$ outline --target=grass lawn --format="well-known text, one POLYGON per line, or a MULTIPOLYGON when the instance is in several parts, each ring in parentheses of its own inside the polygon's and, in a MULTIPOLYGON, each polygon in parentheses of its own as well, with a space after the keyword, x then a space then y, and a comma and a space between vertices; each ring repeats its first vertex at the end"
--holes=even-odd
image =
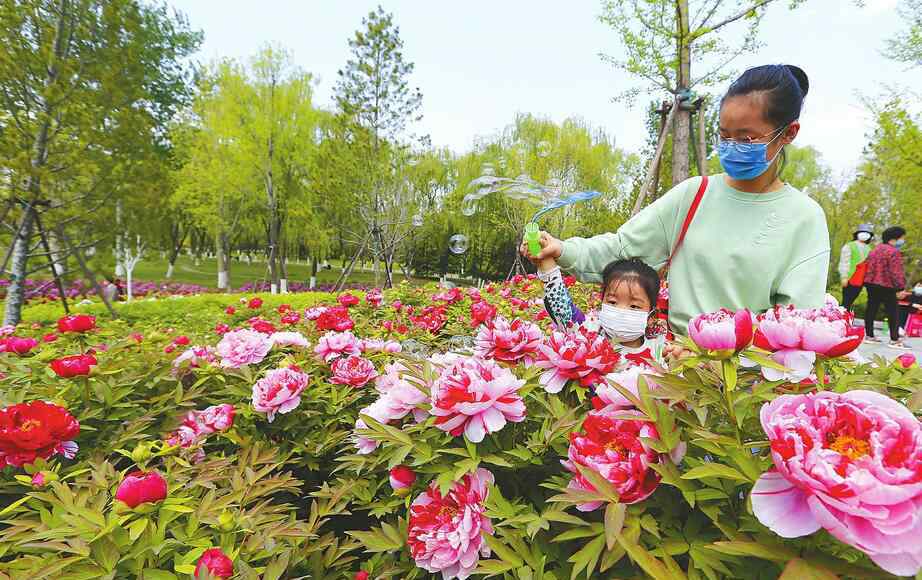
MULTIPOLYGON (((217 279, 217 267, 215 259, 203 259, 199 265, 195 265, 191 257, 181 256, 177 261, 171 281, 182 283, 194 284, 216 289, 217 279)), ((230 281, 233 288, 239 287, 249 282, 255 283, 267 280, 267 271, 265 262, 256 262, 249 264, 243 261, 232 261, 230 269, 230 281)), ((134 269, 133 276, 137 280, 157 282, 166 281, 167 260, 149 259, 140 262, 134 269)), ((310 263, 288 263, 289 283, 294 282, 308 283, 310 276, 310 263)), ((319 270, 317 277, 317 284, 334 284, 341 272, 341 262, 331 261, 332 268, 328 270, 319 270)), ((374 285, 374 274, 369 263, 368 270, 363 270, 358 263, 349 279, 349 283, 374 285)), ((394 283, 404 280, 402 273, 394 272, 394 283)), ((383 271, 381 277, 383 283, 383 271)))

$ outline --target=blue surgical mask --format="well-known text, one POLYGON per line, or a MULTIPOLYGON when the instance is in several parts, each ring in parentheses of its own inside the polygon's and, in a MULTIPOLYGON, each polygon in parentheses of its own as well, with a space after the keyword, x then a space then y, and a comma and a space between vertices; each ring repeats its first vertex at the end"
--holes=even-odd
POLYGON ((898 249, 901 249, 905 244, 905 239, 899 239, 894 242, 894 246, 898 249))
POLYGON ((768 146, 784 133, 783 128, 778 130, 778 134, 766 143, 749 143, 736 141, 728 139, 720 139, 718 145, 718 155, 722 166, 728 175, 733 179, 743 181, 755 179, 765 173, 777 157, 783 147, 779 151, 771 160, 767 158, 768 146))

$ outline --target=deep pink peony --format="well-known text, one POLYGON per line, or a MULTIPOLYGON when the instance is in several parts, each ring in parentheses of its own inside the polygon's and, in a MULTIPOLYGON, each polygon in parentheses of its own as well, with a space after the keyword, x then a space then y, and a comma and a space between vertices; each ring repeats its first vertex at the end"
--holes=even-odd
POLYGON ((64 333, 83 333, 95 328, 96 324, 96 320, 94 316, 81 314, 64 316, 58 320, 57 325, 59 332, 64 333))
POLYGON ((0 353, 7 352, 21 356, 27 354, 38 345, 38 341, 33 338, 26 338, 11 336, 6 338, 0 339, 0 353))
POLYGON ((784 395, 763 406, 760 414, 762 426, 770 441, 772 458, 776 469, 763 474, 754 486, 751 497, 753 512, 761 522, 783 538, 795 538, 810 534, 823 527, 838 539, 866 553, 883 569, 896 575, 915 575, 922 569, 922 445, 922 425, 907 408, 886 396, 870 391, 855 390, 842 394, 828 392, 800 395, 784 395))
POLYGON ((523 363, 528 366, 534 363, 545 335, 536 324, 520 319, 516 319, 510 324, 504 317, 497 317, 490 324, 486 324, 481 327, 475 340, 475 353, 480 357, 514 364, 523 363))
POLYGON ((348 385, 357 388, 361 387, 365 385, 378 375, 373 364, 368 360, 360 356, 354 355, 346 358, 340 358, 335 360, 331 366, 332 375, 329 381, 335 384, 348 385))
POLYGON ((520 380, 508 369, 500 366, 493 361, 470 357, 458 357, 454 362, 442 370, 439 377, 433 384, 431 390, 432 408, 429 412, 437 418, 435 423, 438 428, 455 436, 465 435, 469 441, 480 443, 486 434, 499 431, 509 422, 522 422, 526 414, 525 404, 517 391, 526 383, 520 380))
POLYGON ((173 360, 172 366, 173 374, 178 375, 183 373, 188 370, 212 364, 217 360, 215 356, 214 351, 211 347, 193 346, 182 353, 173 360))
POLYGON ((915 355, 911 353, 905 353, 896 358, 898 362, 902 368, 907 369, 911 368, 917 361, 915 355))
POLYGON ((117 489, 115 499, 121 502, 130 508, 134 508, 145 503, 154 503, 164 500, 167 495, 167 482, 158 472, 151 472, 134 471, 124 477, 117 489))
POLYGON ((365 298, 366 302, 373 307, 376 308, 380 307, 383 303, 384 299, 383 295, 380 289, 374 288, 365 293, 365 298))
POLYGON ((396 491, 407 489, 413 485, 416 479, 416 473, 410 468, 404 465, 398 465, 390 470, 389 475, 389 481, 392 488, 396 491))
POLYGON ((348 332, 329 332, 320 338, 313 352, 322 360, 326 362, 330 362, 337 358, 357 355, 361 353, 360 342, 352 333, 348 332))
POLYGON ((257 309, 261 308, 263 304, 263 300, 258 297, 252 297, 247 303, 247 307, 251 309, 257 309))
POLYGON ((744 309, 734 312, 726 309, 722 309, 715 312, 702 314, 692 319, 688 327, 689 336, 699 347, 716 355, 727 357, 746 348, 751 344, 753 337, 753 317, 749 310, 744 309))
POLYGON ((828 303, 824 308, 801 310, 797 309, 792 306, 777 306, 757 317, 757 329, 754 342, 756 346, 772 351, 785 350, 803 350, 815 352, 819 356, 832 358, 846 355, 858 348, 864 338, 864 329, 852 326, 853 315, 843 308, 828 303))
POLYGON ((495 306, 483 300, 479 300, 472 303, 470 307, 471 321, 471 326, 476 327, 482 324, 488 324, 497 316, 497 310, 495 306))
POLYGON ((307 348, 311 345, 305 336, 299 332, 293 331, 284 331, 280 332, 275 332, 268 337, 274 347, 284 347, 307 348))
POLYGON ((342 293, 337 297, 337 301, 342 307, 348 308, 359 304, 360 300, 357 296, 349 293, 342 293))
MULTIPOLYGON (((646 421, 615 418, 610 410, 591 411, 585 419, 581 431, 571 433, 567 460, 561 462, 574 475, 568 488, 589 491, 597 490, 579 471, 577 464, 596 472, 613 484, 617 491, 621 503, 630 504, 639 502, 650 496, 659 484, 660 475, 650 468, 651 464, 660 463, 663 457, 643 442, 642 438, 659 439, 658 434, 653 424, 646 421)), ((580 511, 592 511, 603 505, 602 501, 592 501, 577 506, 580 511)), ((634 413, 639 417, 644 417, 640 412, 621 411, 621 413, 634 413)))
POLYGON ((441 572, 443 580, 466 580, 476 568, 481 556, 488 557, 491 551, 482 536, 494 534, 491 523, 485 513, 484 502, 494 479, 490 471, 480 468, 475 473, 466 475, 443 497, 435 481, 411 503, 408 532, 408 544, 413 558, 418 566, 433 574, 441 572))
POLYGON ((613 349, 609 340, 602 334, 589 331, 584 328, 568 333, 554 331, 539 348, 539 356, 534 365, 547 370, 540 376, 539 383, 550 393, 559 393, 568 381, 577 379, 582 387, 590 387, 604 382, 604 377, 615 369, 620 358, 619 354, 613 349))
POLYGON ((232 560, 219 548, 211 548, 203 552, 197 563, 194 574, 194 578, 204 577, 206 570, 211 578, 223 579, 231 578, 234 573, 234 568, 232 560))
POLYGON ((256 382, 252 390, 252 403, 255 411, 266 414, 269 422, 273 421, 276 414, 285 414, 298 407, 301 393, 307 386, 310 376, 292 368, 280 368, 268 371, 265 377, 256 382))
POLYGON ((233 424, 236 409, 230 404, 220 404, 222 405, 211 406, 201 411, 192 410, 188 412, 179 428, 166 438, 167 443, 174 446, 190 447, 204 441, 209 434, 228 430, 233 424))
POLYGON ((70 378, 89 375, 91 371, 91 367, 98 364, 97 359, 91 354, 74 355, 67 356, 52 360, 49 364, 52 369, 59 377, 66 378, 70 378))
POLYGON ((338 305, 338 307, 326 308, 319 314, 315 321, 317 331, 329 331, 329 330, 341 332, 351 330, 354 326, 354 322, 350 316, 347 308, 338 305))
POLYGON ((216 353, 221 359, 221 366, 228 368, 237 368, 261 362, 271 349, 272 343, 266 335, 254 330, 243 329, 226 332, 216 347, 216 353))

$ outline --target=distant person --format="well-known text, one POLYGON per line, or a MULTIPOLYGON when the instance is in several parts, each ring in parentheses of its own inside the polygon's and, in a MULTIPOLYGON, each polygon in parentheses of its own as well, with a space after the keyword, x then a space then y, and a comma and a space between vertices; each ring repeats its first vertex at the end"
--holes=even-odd
POLYGON ((905 244, 906 229, 898 226, 886 228, 882 234, 882 242, 871 251, 867 259, 867 270, 864 282, 868 292, 868 303, 865 318, 866 341, 878 343, 882 341, 874 337, 874 324, 879 306, 883 304, 886 310, 892 348, 909 349, 899 339, 899 318, 897 300, 907 297, 908 293, 904 292, 906 281, 900 248, 905 244))
POLYGON ((854 303, 860 294, 863 287, 867 264, 866 260, 871 250, 870 243, 874 236, 873 229, 870 224, 860 224, 853 235, 853 240, 845 244, 841 250, 838 268, 843 288, 843 299, 842 306, 850 311, 854 303))
POLYGON ((914 313, 922 315, 922 279, 918 279, 915 283, 913 287, 900 304, 900 327, 905 330, 909 315, 914 313))

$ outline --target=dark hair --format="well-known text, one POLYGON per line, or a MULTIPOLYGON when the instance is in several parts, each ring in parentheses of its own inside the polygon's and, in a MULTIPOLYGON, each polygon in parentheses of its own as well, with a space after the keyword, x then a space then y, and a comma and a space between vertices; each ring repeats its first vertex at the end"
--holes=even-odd
POLYGON ((906 230, 899 226, 893 226, 883 231, 882 235, 882 239, 883 243, 887 243, 893 240, 897 240, 901 238, 906 235, 906 230))
POLYGON ((776 129, 785 126, 800 118, 803 102, 809 90, 809 82, 806 73, 798 67, 791 65, 763 65, 746 70, 736 81, 731 84, 721 102, 731 97, 760 93, 764 94, 765 104, 763 115, 776 129))
POLYGON ((603 297, 612 282, 621 281, 630 281, 639 285, 648 297, 651 305, 651 309, 656 307, 660 286, 660 279, 658 273, 654 269, 639 258, 628 258, 614 261, 606 265, 602 273, 602 282, 601 289, 603 297))

